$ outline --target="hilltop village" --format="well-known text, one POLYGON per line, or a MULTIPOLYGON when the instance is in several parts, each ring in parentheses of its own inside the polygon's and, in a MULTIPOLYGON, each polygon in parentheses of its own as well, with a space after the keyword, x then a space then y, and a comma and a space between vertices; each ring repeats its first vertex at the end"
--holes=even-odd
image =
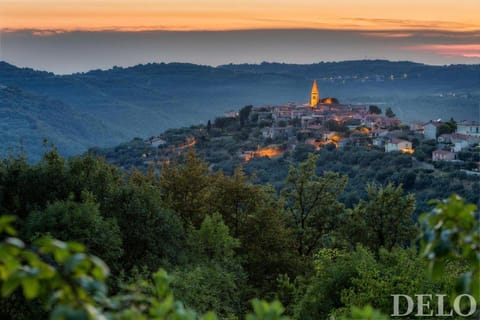
POLYGON ((246 106, 237 111, 230 111, 206 124, 197 125, 187 128, 171 129, 145 140, 137 139, 117 147, 113 150, 99 152, 126 170, 132 166, 145 168, 153 164, 160 165, 173 159, 193 148, 210 163, 217 164, 224 162, 240 163, 263 157, 274 158, 303 149, 313 152, 323 149, 343 149, 355 147, 390 153, 395 152, 411 155, 415 161, 422 162, 431 167, 434 162, 449 162, 475 175, 479 170, 479 162, 480 122, 471 120, 434 120, 423 122, 402 123, 390 107, 383 109, 375 105, 356 105, 343 103, 335 97, 322 97, 316 81, 314 81, 310 93, 310 101, 306 103, 289 103, 284 105, 246 106))
POLYGON ((402 123, 395 115, 391 108, 382 109, 374 105, 355 105, 342 103, 335 97, 321 97, 316 80, 311 87, 309 103, 290 103, 278 106, 263 106, 259 107, 247 106, 238 111, 230 111, 204 126, 199 126, 189 135, 182 138, 180 133, 187 129, 170 130, 160 136, 148 138, 145 143, 160 151, 141 154, 146 163, 165 161, 189 147, 193 147, 199 138, 205 140, 205 135, 209 135, 212 141, 224 135, 238 136, 240 129, 241 141, 255 141, 249 150, 246 144, 232 155, 248 161, 256 157, 276 157, 293 150, 302 144, 312 146, 315 151, 324 148, 343 148, 347 146, 361 146, 386 152, 398 152, 411 154, 418 156, 419 160, 446 161, 460 161, 470 160, 477 163, 477 167, 472 169, 478 170, 478 156, 475 156, 480 140, 480 122, 471 120, 456 121, 452 119, 447 121, 435 120, 423 122, 402 123), (422 150, 414 151, 426 143, 432 150, 426 154, 422 150))

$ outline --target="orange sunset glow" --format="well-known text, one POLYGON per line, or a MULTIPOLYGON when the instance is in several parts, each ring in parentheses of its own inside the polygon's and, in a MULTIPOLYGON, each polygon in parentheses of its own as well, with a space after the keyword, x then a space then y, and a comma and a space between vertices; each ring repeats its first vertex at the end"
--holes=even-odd
MULTIPOLYGON (((0 0, 0 27, 4 30, 31 29, 40 30, 112 30, 129 31, 152 30, 221 30, 303 28, 321 29, 392 30, 423 29, 433 30, 472 31, 480 29, 480 20, 477 15, 480 10, 480 0, 458 0, 453 11, 451 0, 425 0, 421 1, 405 0, 363 0, 360 6, 358 0, 322 1, 298 0, 294 1, 252 0, 235 0, 231 1, 211 0, 138 0, 134 1, 120 0, 0 0)), ((402 33, 396 35, 401 37, 402 33)))

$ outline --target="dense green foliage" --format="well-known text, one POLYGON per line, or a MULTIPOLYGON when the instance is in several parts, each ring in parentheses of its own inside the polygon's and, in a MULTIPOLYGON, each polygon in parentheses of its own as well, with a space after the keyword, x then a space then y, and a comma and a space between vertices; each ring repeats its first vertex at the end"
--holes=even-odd
POLYGON ((288 210, 290 211, 293 218, 297 249, 299 256, 310 255, 320 248, 328 236, 330 231, 338 228, 339 217, 344 211, 344 207, 337 199, 340 193, 343 191, 347 178, 334 173, 326 173, 320 177, 315 174, 317 157, 311 154, 306 162, 300 164, 299 168, 291 167, 282 194, 286 201, 288 210))
POLYGON ((464 272, 458 277, 456 287, 457 293, 471 293, 478 301, 480 297, 480 227, 478 213, 478 208, 474 205, 466 205, 464 200, 457 195, 453 195, 442 202, 437 201, 437 205, 432 212, 423 214, 420 218, 422 229, 422 247, 421 252, 423 257, 429 261, 429 269, 433 276, 437 278, 444 276, 446 262, 451 261, 461 261, 467 265, 465 274, 464 272))
POLYGON ((368 201, 361 200, 353 209, 347 218, 344 233, 349 235, 349 239, 353 244, 360 243, 374 252, 378 252, 382 248, 390 250, 398 246, 404 247, 409 246, 417 233, 417 231, 414 225, 413 214, 415 206, 415 199, 412 193, 402 198, 403 190, 401 186, 395 188, 392 184, 388 184, 385 188, 374 185, 367 186, 368 201))
MULTIPOLYGON (((11 216, 0 216, 0 234, 8 236, 0 245, 0 280, 2 297, 9 297, 17 288, 21 288, 24 297, 29 301, 36 298, 44 301, 50 311, 49 318, 54 320, 71 319, 159 319, 192 320, 196 319, 213 320, 218 318, 211 312, 200 315, 195 311, 185 307, 183 303, 175 300, 169 286, 171 280, 163 269, 152 275, 152 279, 133 281, 114 296, 108 295, 105 279, 109 274, 109 270, 102 260, 95 256, 86 253, 83 245, 72 242, 67 243, 46 237, 38 239, 29 246, 19 239, 12 237, 17 234, 11 224, 15 218, 11 216)), ((253 300, 254 314, 247 315, 248 319, 269 320, 280 320, 284 309, 277 303, 269 303, 253 300)), ((17 310, 11 310, 9 314, 2 314, 16 319, 26 316, 17 310)), ((31 315, 34 319, 39 317, 39 313, 31 315)))
POLYGON ((102 257, 107 264, 111 266, 116 266, 123 253, 122 239, 118 225, 113 219, 104 218, 99 211, 98 205, 94 203, 92 199, 87 199, 82 202, 75 202, 70 200, 64 201, 58 201, 47 205, 44 211, 34 211, 29 215, 25 224, 24 232, 27 239, 33 239, 38 235, 48 235, 61 240, 67 240, 79 242, 87 246, 92 253, 102 257))
MULTIPOLYGON (((237 167, 231 175, 213 169, 191 151, 159 168, 152 167, 146 173, 136 170, 125 172, 108 163, 90 156, 64 159, 53 149, 38 164, 30 165, 22 158, 7 158, 0 163, 0 213, 15 216, 15 225, 8 216, 0 220, 2 235, 0 273, 4 298, 0 304, 0 318, 45 318, 48 313, 52 319, 79 318, 142 319, 195 319, 210 311, 225 319, 281 319, 282 312, 295 319, 318 319, 387 314, 391 312, 390 293, 453 293, 458 277, 470 288, 477 285, 479 252, 476 207, 457 202, 444 204, 425 217, 423 255, 446 270, 440 279, 428 277, 428 261, 423 259, 414 243, 417 236, 414 213, 415 198, 399 186, 370 184, 365 192, 368 196, 348 207, 342 201, 348 176, 317 169, 323 155, 307 155, 306 160, 290 167, 281 190, 257 182, 257 178, 246 175, 242 167, 237 167), (448 251, 435 249, 438 243, 442 249, 446 235, 451 235, 448 251), (285 309, 278 303, 249 302, 256 298, 281 301, 285 309), (51 238, 67 241, 82 241, 85 246, 58 241, 51 238), (443 229, 433 228, 439 221, 443 220, 443 229), (22 240, 15 238, 13 225, 17 229, 22 240), (103 261, 109 264, 112 274, 107 280, 108 269, 103 261), (376 309, 355 309, 369 304, 376 309), (428 250, 439 254, 432 256, 428 250)), ((215 319, 214 315, 207 314, 204 319, 215 319)))
MULTIPOLYGON (((353 208, 359 201, 368 199, 367 187, 369 183, 402 185, 403 191, 415 194, 416 199, 415 216, 430 210, 429 200, 447 198, 453 193, 461 194, 469 202, 480 205, 480 181, 477 176, 464 172, 465 166, 477 167, 474 161, 478 160, 478 150, 460 153, 468 161, 464 163, 431 162, 431 153, 437 147, 433 140, 416 141, 414 159, 409 154, 388 153, 378 150, 360 146, 347 146, 338 149, 327 146, 316 152, 312 145, 298 144, 294 151, 287 151, 282 155, 271 159, 266 157, 254 158, 246 164, 239 155, 243 150, 254 150, 259 146, 264 146, 274 142, 279 142, 280 147, 284 145, 284 139, 277 141, 270 141, 260 138, 260 129, 250 122, 246 124, 247 128, 239 129, 238 119, 225 132, 216 135, 217 128, 212 128, 210 134, 206 134, 203 126, 168 130, 162 136, 173 144, 183 141, 186 136, 196 136, 195 152, 209 163, 212 168, 219 169, 228 174, 232 174, 238 166, 242 165, 245 173, 254 177, 253 182, 257 184, 271 184, 278 191, 284 188, 290 165, 307 160, 309 152, 319 155, 316 165, 316 173, 335 172, 349 177, 338 200, 348 208, 353 208), (236 137, 248 129, 248 139, 236 137)), ((148 167, 144 162, 143 154, 155 154, 156 150, 139 139, 112 148, 102 149, 90 149, 91 154, 105 157, 107 161, 127 169, 138 167, 147 172, 148 167)))

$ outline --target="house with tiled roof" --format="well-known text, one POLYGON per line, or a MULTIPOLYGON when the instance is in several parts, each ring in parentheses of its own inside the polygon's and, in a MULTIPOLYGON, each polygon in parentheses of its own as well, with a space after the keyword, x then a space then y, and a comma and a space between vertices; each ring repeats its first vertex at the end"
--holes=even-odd
POLYGON ((390 140, 385 144, 385 152, 394 152, 396 151, 406 153, 413 153, 414 151, 412 147, 412 143, 410 141, 394 138, 390 140))
POLYGON ((445 150, 436 150, 432 152, 432 160, 435 161, 451 161, 456 160, 456 153, 445 150))

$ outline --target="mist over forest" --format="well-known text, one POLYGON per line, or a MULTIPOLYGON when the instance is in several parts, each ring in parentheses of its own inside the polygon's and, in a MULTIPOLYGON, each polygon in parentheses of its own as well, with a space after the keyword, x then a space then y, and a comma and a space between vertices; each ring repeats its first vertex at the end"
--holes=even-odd
POLYGON ((61 153, 66 156, 80 153, 94 146, 111 146, 135 137, 144 138, 158 134, 167 129, 201 123, 222 115, 227 110, 237 110, 246 105, 275 105, 290 102, 307 102, 312 79, 317 79, 321 97, 336 97, 341 103, 362 104, 374 104, 384 108, 390 106, 402 121, 426 121, 432 119, 478 119, 480 115, 480 65, 466 65, 432 66, 409 62, 392 62, 381 60, 364 60, 301 65, 276 63, 225 65, 214 67, 182 63, 154 63, 125 68, 115 67, 109 70, 93 70, 88 72, 63 75, 14 66, 4 62, 0 62, 0 155, 24 153, 33 161, 38 160, 45 149, 42 145, 44 138, 56 145, 61 153))

